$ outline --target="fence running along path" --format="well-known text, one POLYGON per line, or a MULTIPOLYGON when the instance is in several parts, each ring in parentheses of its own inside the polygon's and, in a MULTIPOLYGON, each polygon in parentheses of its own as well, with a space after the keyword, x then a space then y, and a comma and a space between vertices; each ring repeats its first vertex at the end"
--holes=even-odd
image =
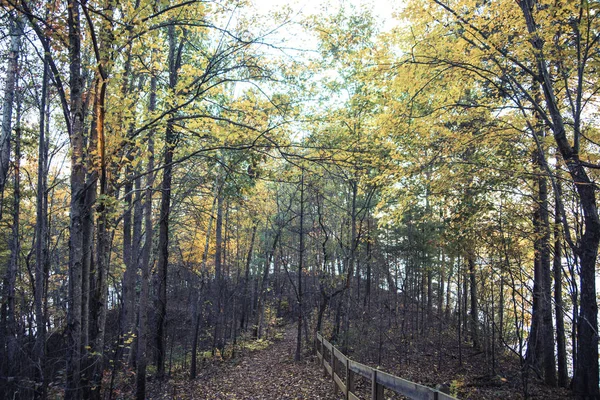
POLYGON ((361 400, 352 392, 355 390, 354 379, 356 374, 365 378, 371 381, 371 395, 370 400, 384 400, 384 388, 414 400, 457 400, 456 398, 434 389, 412 382, 403 379, 354 361, 350 359, 341 352, 317 332, 317 340, 316 344, 317 354, 320 363, 323 367, 326 374, 332 377, 334 384, 334 391, 337 395, 338 388, 347 400, 361 400), (342 376, 346 376, 344 380, 342 376))

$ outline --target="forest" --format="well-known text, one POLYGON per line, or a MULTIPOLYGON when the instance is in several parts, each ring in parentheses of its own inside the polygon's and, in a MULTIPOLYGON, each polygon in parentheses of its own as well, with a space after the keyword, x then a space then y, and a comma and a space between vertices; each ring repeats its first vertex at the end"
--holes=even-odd
POLYGON ((313 358, 317 331, 354 359, 430 386, 444 382, 458 398, 563 398, 600 399, 599 382, 597 261, 600 233, 596 180, 600 178, 600 3, 586 0, 405 0, 379 16, 373 3, 342 1, 308 7, 274 2, 271 8, 246 0, 1 0, 0 27, 0 279, 0 399, 158 399, 167 382, 195 382, 207 367, 237 359, 247 352, 276 343, 284 331, 294 335, 294 350, 290 362, 302 363, 313 358))

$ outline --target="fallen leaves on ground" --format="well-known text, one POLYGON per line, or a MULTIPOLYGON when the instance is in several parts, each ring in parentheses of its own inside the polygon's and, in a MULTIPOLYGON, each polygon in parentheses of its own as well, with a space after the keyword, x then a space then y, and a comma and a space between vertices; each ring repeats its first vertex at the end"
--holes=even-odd
POLYGON ((323 377, 323 370, 316 363, 313 356, 304 357, 300 362, 294 362, 295 338, 293 329, 287 329, 282 340, 276 341, 265 349, 244 354, 238 358, 215 365, 210 365, 200 370, 198 378, 192 381, 183 377, 172 379, 161 384, 153 383, 148 399, 207 400, 287 400, 314 399, 337 400, 339 397, 333 395, 333 384, 330 378, 323 377))

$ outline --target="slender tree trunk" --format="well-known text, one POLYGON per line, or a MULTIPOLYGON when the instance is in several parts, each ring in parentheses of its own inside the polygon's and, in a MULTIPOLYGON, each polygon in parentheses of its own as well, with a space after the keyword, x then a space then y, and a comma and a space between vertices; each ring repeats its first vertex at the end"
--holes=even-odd
POLYGON ((267 252, 258 296, 258 302, 254 332, 253 336, 257 339, 260 339, 262 335, 262 328, 264 311, 264 307, 266 300, 267 289, 269 278, 269 270, 274 257, 278 241, 281 235, 281 229, 279 228, 273 240, 273 245, 270 251, 267 252))
POLYGON ((156 365, 159 376, 163 377, 165 372, 164 365, 166 353, 165 342, 166 316, 167 304, 167 276, 169 249, 169 221, 171 192, 172 170, 171 166, 173 155, 172 140, 173 142, 173 125, 167 127, 165 156, 164 161, 165 167, 163 173, 163 179, 161 187, 161 201, 159 225, 159 243, 158 272, 158 299, 157 316, 156 339, 156 365))
MULTIPOLYGON (((298 319, 297 336, 295 356, 295 361, 300 361, 301 357, 301 346, 302 324, 302 282, 304 251, 304 173, 304 169, 302 172, 300 186, 300 198, 299 233, 298 271, 297 295, 298 307, 298 319)), ((348 279, 350 280, 352 275, 350 273, 348 279)))
POLYGON ((49 73, 48 61, 45 57, 44 63, 40 109, 38 148, 38 171, 36 203, 36 248, 35 289, 34 298, 36 318, 36 324, 38 328, 35 345, 34 354, 36 365, 35 380, 37 384, 35 398, 46 398, 45 366, 46 342, 46 328, 44 300, 46 291, 47 247, 48 236, 47 223, 47 173, 48 147, 46 141, 46 105, 47 101, 49 73))
MULTIPOLYGON (((144 212, 142 200, 142 184, 141 177, 137 177, 135 180, 135 199, 133 223, 132 259, 134 266, 133 279, 135 287, 138 281, 137 275, 137 271, 140 265, 142 254, 142 233, 143 214, 144 212)), ((127 356, 127 364, 135 367, 137 344, 138 337, 135 335, 136 329, 135 325, 137 313, 138 311, 136 305, 139 305, 140 300, 134 286, 132 296, 134 303, 132 312, 130 329, 134 339, 129 347, 129 352, 127 356)))
MULTIPOLYGON (((463 337, 466 337, 469 329, 468 318, 469 289, 469 281, 466 269, 461 272, 464 274, 462 278, 462 317, 463 333, 463 337)), ((467 262, 468 264, 468 257, 467 262)))
POLYGON ((363 306, 370 308, 371 298, 371 277, 372 273, 371 266, 372 261, 371 242, 371 228, 370 226, 371 220, 369 217, 367 220, 367 236, 366 251, 367 255, 366 268, 366 274, 365 293, 364 302, 363 306))
POLYGON ((68 352, 67 357, 67 381, 65 395, 66 400, 81 398, 82 325, 82 269, 84 254, 83 219, 87 211, 85 201, 86 193, 85 180, 86 174, 84 144, 84 119, 83 94, 83 81, 81 73, 81 41, 80 10, 79 3, 74 0, 69 0, 67 21, 69 36, 70 106, 69 125, 71 149, 71 193, 70 216, 69 269, 69 305, 67 319, 68 352))
POLYGON ((219 190, 217 196, 217 211, 215 231, 215 257, 214 262, 215 268, 214 295, 213 299, 216 299, 214 311, 215 323, 213 342, 213 356, 220 343, 221 327, 222 302, 223 298, 222 293, 223 282, 222 273, 222 244, 223 222, 223 204, 224 202, 223 185, 220 178, 219 180, 219 190))
MULTIPOLYGON (((565 328, 564 323, 564 304, 562 296, 562 245, 561 222, 559 213, 556 210, 554 222, 554 252, 553 263, 554 285, 554 297, 556 321, 557 366, 558 372, 558 380, 557 382, 560 387, 567 387, 569 378, 568 375, 565 328)), ((556 205, 555 209, 558 210, 560 206, 556 205)), ((557 198, 554 202, 558 202, 557 198)))
MULTIPOLYGON (((9 21, 10 46, 8 55, 5 85, 4 101, 2 107, 3 114, 0 135, 0 220, 2 217, 4 190, 7 182, 10 165, 10 150, 12 134, 12 118, 14 98, 18 77, 18 62, 20 51, 20 39, 22 32, 20 19, 14 18, 11 14, 9 21)), ((16 325, 15 308, 16 278, 17 272, 12 261, 11 253, 2 287, 3 293, 2 314, 0 324, 0 334, 3 338, 0 342, 0 349, 4 350, 6 345, 6 354, 1 353, 6 357, 1 364, 0 373, 12 376, 15 370, 16 340, 16 325)), ((12 253, 14 244, 14 239, 9 244, 12 253)))
POLYGON ((439 277, 439 290, 437 302, 437 312, 439 317, 441 318, 444 312, 444 307, 443 309, 444 301, 445 283, 446 275, 445 254, 440 247, 440 252, 439 277))
MULTIPOLYGON (((576 253, 580 260, 580 308, 577 323, 578 332, 577 355, 573 385, 575 391, 580 397, 595 398, 600 398, 599 381, 598 348, 598 309, 595 277, 596 269, 596 262, 600 240, 600 219, 598 212, 594 185, 587 173, 584 166, 579 158, 578 148, 573 148, 569 142, 566 132, 564 119, 557 101, 554 86, 543 51, 544 41, 538 35, 538 26, 533 15, 536 1, 530 0, 519 2, 527 28, 532 37, 531 42, 534 48, 538 75, 543 92, 546 107, 552 123, 552 130, 555 141, 575 186, 584 216, 584 232, 579 241, 576 253)), ((579 140, 579 126, 575 126, 575 143, 579 140)))
MULTIPOLYGON (((12 132, 12 117, 14 98, 16 90, 18 74, 18 61, 20 50, 20 44, 22 32, 22 23, 20 17, 9 17, 11 42, 10 40, 10 49, 7 61, 7 66, 3 107, 2 122, 0 136, 0 199, 3 198, 9 168, 10 154, 10 148, 12 132)), ((0 204, 0 218, 2 214, 0 204)))
MULTIPOLYGON (((21 102, 19 98, 16 105, 17 113, 14 140, 15 144, 14 155, 14 180, 13 199, 12 222, 12 231, 10 245, 10 258, 7 273, 8 277, 7 282, 7 325, 8 335, 7 352, 8 372, 11 377, 20 376, 22 363, 18 358, 19 350, 18 330, 17 323, 15 298, 16 300, 16 279, 19 268, 19 256, 21 248, 20 227, 20 215, 21 189, 20 185, 21 147, 21 102)), ((14 387, 16 393, 11 393, 13 396, 19 393, 17 387, 14 387)))
MULTIPOLYGON (((165 149, 163 179, 161 187, 161 199, 159 229, 158 285, 158 298, 156 340, 157 351, 156 364, 159 377, 163 377, 165 372, 164 368, 164 364, 166 352, 165 340, 167 302, 167 275, 169 252, 169 220, 171 201, 172 173, 173 167, 172 165, 175 142, 174 124, 170 119, 167 123, 165 134, 165 149)), ((168 28, 169 54, 169 88, 174 91, 177 84, 181 53, 181 49, 177 47, 176 40, 176 33, 174 25, 170 24, 168 28)))
POLYGON ((535 369, 539 370, 542 364, 542 333, 540 332, 542 324, 542 285, 543 285, 541 276, 542 272, 541 254, 542 252, 541 235, 540 207, 534 208, 533 223, 535 236, 534 241, 534 266, 533 293, 531 317, 531 325, 528 340, 526 359, 527 363, 535 369))
MULTIPOLYGON (((140 263, 141 275, 141 284, 138 316, 139 315, 137 335, 136 388, 136 400, 145 400, 146 396, 146 378, 147 356, 146 352, 148 324, 148 303, 150 279, 150 262, 152 251, 153 232, 152 215, 152 199, 154 180, 153 169, 154 171, 154 143, 153 138, 154 132, 151 131, 148 136, 148 150, 149 156, 146 171, 146 187, 144 205, 144 244, 140 263)), ((156 99, 157 79, 155 74, 153 74, 150 83, 150 98, 148 108, 149 114, 156 110, 156 99)))
POLYGON ((500 289, 499 287, 500 295, 498 307, 499 309, 498 313, 499 315, 499 321, 497 329, 498 331, 498 343, 494 344, 501 347, 504 342, 504 306, 505 302, 504 287, 505 285, 504 280, 504 276, 501 268, 500 271, 500 289))
MULTIPOLYGON (((98 175, 96 170, 92 170, 86 177, 86 190, 84 196, 84 213, 82 218, 83 246, 82 275, 82 294, 81 299, 82 309, 81 326, 82 366, 82 388, 85 390, 83 394, 85 398, 89 396, 89 381, 91 377, 92 368, 88 368, 91 361, 87 349, 91 349, 90 342, 90 338, 93 334, 94 325, 97 317, 93 294, 95 286, 95 279, 97 272, 96 243, 93 237, 97 237, 97 231, 95 225, 95 213, 94 211, 97 198, 97 179, 98 175)), ((88 147, 88 152, 96 152, 96 134, 90 136, 90 144, 88 147)), ((91 129, 95 132, 95 121, 91 129)))
MULTIPOLYGON (((194 325, 195 326, 192 341, 192 353, 191 357, 190 378, 192 380, 196 378, 197 370, 197 358, 198 338, 200 327, 200 323, 202 318, 202 314, 200 310, 196 310, 194 325)), ((196 308, 198 305, 196 301, 196 308)))
POLYGON ((428 264, 427 268, 427 272, 426 276, 427 282, 427 317, 425 318, 427 322, 429 321, 432 315, 433 307, 433 273, 432 266, 428 264))
MULTIPOLYGON (((454 273, 454 265, 455 261, 454 257, 451 257, 450 260, 449 268, 449 272, 447 278, 446 298, 445 303, 445 318, 449 321, 451 310, 451 289, 450 291, 452 277, 454 273)), ((459 289, 457 286, 457 293, 459 289)))
POLYGON ((111 218, 113 207, 109 197, 113 195, 110 185, 109 170, 106 152, 106 143, 104 127, 105 115, 105 101, 107 82, 103 72, 99 72, 96 81, 94 109, 97 147, 99 155, 99 162, 98 169, 100 196, 96 206, 98 214, 97 227, 97 260, 96 265, 97 269, 92 290, 93 300, 89 313, 95 317, 90 322, 91 332, 90 336, 93 351, 93 355, 90 359, 92 363, 92 375, 90 391, 90 398, 99 400, 101 396, 102 377, 104 366, 104 353, 105 331, 107 312, 108 288, 108 281, 111 245, 111 231, 112 227, 111 218))
POLYGON ((240 328, 245 329, 247 324, 246 317, 247 311, 249 307, 250 302, 248 298, 248 288, 250 272, 250 268, 252 257, 253 248, 256 235, 257 227, 257 223, 253 224, 251 238, 247 258, 245 268, 245 272, 243 289, 242 302, 242 310, 240 320, 240 328))
POLYGON ((470 302, 471 330, 471 334, 473 342, 473 347, 479 350, 480 346, 479 334, 478 299, 477 295, 476 272, 475 256, 471 250, 468 256, 469 275, 470 285, 470 302))
MULTIPOLYGON (((547 385, 556 386, 556 363, 554 349, 554 334, 552 314, 552 283, 550 253, 550 229, 548 205, 547 177, 543 176, 538 177, 540 217, 541 227, 541 254, 540 259, 542 291, 542 319, 541 317, 542 327, 543 361, 544 379, 547 385)), ((541 153, 538 157, 544 157, 541 153)))
POLYGON ((462 299, 464 291, 462 290, 461 279, 463 276, 462 269, 460 265, 460 257, 458 262, 457 285, 457 298, 458 320, 457 326, 458 340, 459 362, 460 367, 462 364, 462 351, 463 331, 462 327, 463 305, 463 299, 462 299))
POLYGON ((351 301, 351 280, 353 275, 356 258, 356 251, 358 246, 357 233, 357 206, 358 182, 354 179, 350 181, 351 191, 350 228, 350 234, 348 251, 349 253, 347 261, 348 263, 347 267, 346 290, 344 292, 346 303, 346 312, 344 322, 344 334, 342 352, 347 353, 349 344, 351 301))
MULTIPOLYGON (((124 341, 125 336, 131 331, 134 313, 134 296, 135 276, 137 265, 137 260, 134 260, 132 250, 132 209, 133 197, 132 193, 133 187, 133 183, 130 178, 132 171, 131 166, 126 166, 126 178, 127 182, 124 186, 125 196, 125 211, 123 217, 123 262, 125 266, 122 288, 122 306, 120 320, 120 341, 124 341)), ((117 352, 121 354, 122 350, 117 352)))

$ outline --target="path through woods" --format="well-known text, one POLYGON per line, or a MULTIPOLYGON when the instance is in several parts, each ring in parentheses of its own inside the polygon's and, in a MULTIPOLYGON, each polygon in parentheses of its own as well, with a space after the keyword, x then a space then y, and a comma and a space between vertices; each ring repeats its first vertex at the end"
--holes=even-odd
POLYGON ((333 395, 333 384, 330 378, 324 377, 322 370, 315 362, 313 357, 305 357, 301 362, 294 362, 295 340, 295 330, 290 327, 284 331, 284 339, 276 341, 265 349, 252 352, 243 355, 234 360, 227 361, 216 367, 210 366, 200 370, 198 378, 194 381, 179 379, 174 379, 165 384, 160 390, 153 385, 149 399, 196 399, 200 400, 211 399, 260 400, 290 399, 320 399, 335 400, 339 398, 333 395))

